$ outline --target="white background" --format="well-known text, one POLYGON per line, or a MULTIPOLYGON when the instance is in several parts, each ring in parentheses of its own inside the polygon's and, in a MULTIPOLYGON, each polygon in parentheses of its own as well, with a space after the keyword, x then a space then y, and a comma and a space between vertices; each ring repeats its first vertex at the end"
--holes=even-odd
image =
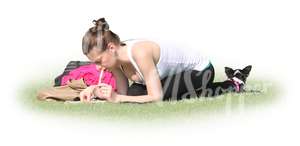
POLYGON ((299 67, 297 63, 299 56, 300 27, 300 6, 297 1, 285 0, 259 0, 243 1, 239 0, 181 1, 163 1, 153 0, 149 1, 133 0, 116 1, 112 0, 79 1, 62 1, 56 0, 46 1, 30 0, 24 1, 18 0, 0 1, 0 28, 1 80, 1 100, 0 141, 1 145, 109 145, 152 145, 156 144, 197 145, 299 145, 299 104, 300 106, 297 80, 299 79, 299 67), (92 25, 91 21, 104 16, 110 24, 110 28, 124 39, 144 37, 153 38, 159 38, 182 42, 199 50, 210 57, 214 64, 219 69, 228 66, 241 68, 249 64, 253 65, 252 77, 257 76, 278 81, 282 88, 281 101, 265 108, 247 111, 242 115, 221 116, 207 121, 196 121, 189 120, 158 124, 140 125, 136 123, 130 123, 90 122, 56 116, 40 115, 25 110, 17 103, 15 92, 26 81, 45 76, 54 78, 58 74, 57 70, 64 67, 69 60, 86 60, 81 51, 81 39, 86 30, 92 25))

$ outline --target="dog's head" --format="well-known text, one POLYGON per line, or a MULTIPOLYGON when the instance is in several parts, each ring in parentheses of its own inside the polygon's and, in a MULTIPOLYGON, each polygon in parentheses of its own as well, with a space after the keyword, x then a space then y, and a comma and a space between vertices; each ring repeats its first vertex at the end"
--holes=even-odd
POLYGON ((247 77, 248 77, 252 67, 250 64, 249 66, 248 66, 243 69, 235 69, 235 70, 231 68, 227 67, 225 67, 225 72, 228 78, 228 79, 237 81, 241 84, 244 85, 246 82, 247 77))

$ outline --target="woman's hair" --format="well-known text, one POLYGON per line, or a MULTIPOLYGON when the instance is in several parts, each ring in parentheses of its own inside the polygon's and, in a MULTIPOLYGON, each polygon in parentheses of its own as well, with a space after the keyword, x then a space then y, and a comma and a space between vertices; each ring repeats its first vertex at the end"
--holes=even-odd
POLYGON ((107 48, 108 43, 112 42, 113 43, 117 45, 123 45, 125 44, 121 43, 119 36, 111 31, 110 29, 109 31, 109 26, 105 19, 106 18, 101 18, 97 20, 93 20, 94 26, 88 29, 88 30, 85 34, 82 40, 82 50, 85 55, 87 55, 95 46, 103 51, 105 51, 107 48))

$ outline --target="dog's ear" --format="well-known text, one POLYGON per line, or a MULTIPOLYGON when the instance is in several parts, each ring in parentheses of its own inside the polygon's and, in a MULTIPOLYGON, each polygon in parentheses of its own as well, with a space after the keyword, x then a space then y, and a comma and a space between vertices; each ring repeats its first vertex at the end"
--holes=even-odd
POLYGON ((234 74, 234 70, 232 68, 226 67, 225 68, 225 72, 228 78, 232 78, 234 74))
POLYGON ((252 66, 250 65, 247 66, 241 71, 248 76, 252 68, 252 66))

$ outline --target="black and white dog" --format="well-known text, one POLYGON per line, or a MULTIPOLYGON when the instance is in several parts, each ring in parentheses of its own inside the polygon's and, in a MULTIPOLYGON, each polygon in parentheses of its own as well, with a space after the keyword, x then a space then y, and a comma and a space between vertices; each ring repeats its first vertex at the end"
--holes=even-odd
POLYGON ((232 87, 233 85, 236 92, 240 92, 244 91, 244 86, 246 82, 247 78, 248 77, 250 72, 252 68, 252 66, 250 65, 248 66, 241 70, 241 69, 232 70, 234 69, 227 67, 225 67, 225 72, 228 78, 227 81, 223 81, 226 82, 232 83, 231 84, 232 87))
POLYGON ((208 86, 205 92, 202 91, 200 96, 207 96, 205 97, 217 96, 226 93, 231 92, 235 92, 239 93, 244 91, 244 87, 246 83, 247 77, 248 77, 252 67, 251 64, 243 69, 233 69, 229 67, 225 67, 225 72, 228 79, 222 82, 215 82, 209 85, 208 86))

